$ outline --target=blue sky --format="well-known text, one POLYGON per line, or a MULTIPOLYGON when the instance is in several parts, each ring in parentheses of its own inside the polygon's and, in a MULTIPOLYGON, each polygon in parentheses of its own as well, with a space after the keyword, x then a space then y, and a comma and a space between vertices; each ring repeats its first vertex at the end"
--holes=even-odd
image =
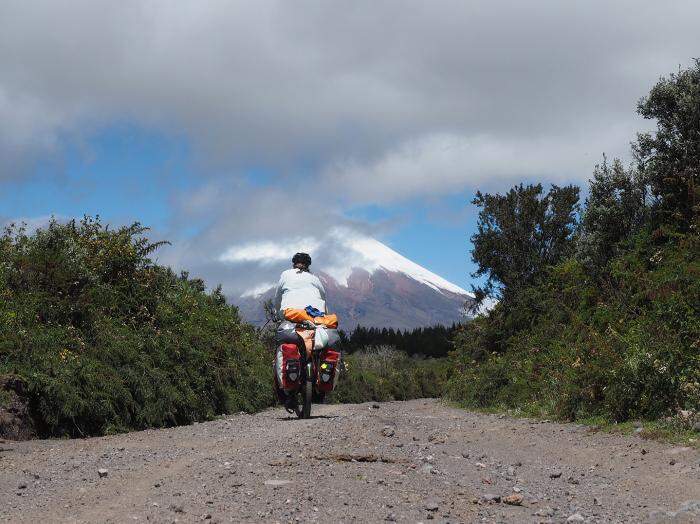
MULTIPOLYGON (((96 134, 78 148, 68 148, 61 159, 40 161, 31 177, 5 182, 0 199, 3 221, 55 217, 62 219, 85 215, 100 215, 106 222, 117 224, 139 221, 153 229, 156 235, 171 239, 194 238, 200 229, 199 224, 191 224, 189 228, 178 223, 172 203, 197 187, 201 174, 192 163, 190 145, 186 139, 170 137, 132 125, 121 124, 96 134)), ((426 202, 419 198, 405 203, 384 206, 368 205, 350 207, 342 213, 348 218, 380 226, 380 239, 409 258, 465 288, 469 288, 473 266, 468 251, 468 239, 476 222, 476 214, 469 202, 472 193, 463 192, 426 202)), ((263 189, 278 178, 272 170, 249 168, 240 176, 263 189)))
POLYGON ((414 261, 468 290, 471 284, 470 237, 476 225, 476 211, 469 203, 476 189, 502 192, 520 181, 583 185, 603 153, 629 160, 629 145, 636 131, 654 127, 635 115, 636 102, 659 77, 687 64, 700 47, 700 3, 686 0, 665 4, 651 1, 529 2, 386 1, 328 2, 262 0, 258 2, 116 2, 76 0, 65 3, 38 0, 0 4, 0 222, 23 219, 35 224, 52 214, 62 218, 98 214, 114 225, 137 220, 153 228, 153 236, 174 242, 160 254, 160 261, 222 284, 231 296, 271 279, 274 272, 265 257, 238 265, 222 261, 222 253, 243 248, 313 244, 320 265, 359 264, 334 236, 340 231, 375 237, 414 261))
POLYGON ((81 148, 67 148, 62 158, 41 162, 33 166, 34 174, 28 178, 7 182, 2 198, 2 208, 6 217, 28 217, 54 215, 61 217, 79 217, 85 214, 102 216, 107 220, 122 223, 139 220, 161 230, 168 227, 169 201, 174 193, 187 190, 192 181, 187 164, 189 154, 186 142, 172 139, 131 126, 120 125, 91 137, 81 148))

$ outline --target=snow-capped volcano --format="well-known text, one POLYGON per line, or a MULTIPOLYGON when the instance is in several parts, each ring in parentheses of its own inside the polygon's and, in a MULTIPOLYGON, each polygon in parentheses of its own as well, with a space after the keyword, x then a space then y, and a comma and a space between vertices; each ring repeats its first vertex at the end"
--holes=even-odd
MULTIPOLYGON (((403 256, 376 239, 345 230, 335 229, 322 241, 315 239, 297 239, 286 242, 277 251, 270 242, 238 246, 230 249, 222 255, 221 260, 231 262, 257 260, 261 263, 278 266, 280 270, 290 266, 286 259, 296 251, 309 251, 314 259, 312 269, 321 279, 326 287, 328 308, 340 316, 342 329, 350 330, 357 325, 400 328, 404 329, 439 324, 448 325, 465 320, 465 307, 472 297, 467 291, 403 256), (279 252, 282 264, 272 258, 279 252)), ((264 322, 262 303, 273 296, 276 283, 269 281, 252 285, 233 301, 238 304, 244 317, 255 323, 264 322)))
MULTIPOLYGON (((354 236, 350 238, 344 243, 348 250, 356 254, 356 259, 364 258, 361 269, 371 272, 382 270, 389 272, 401 273, 440 292, 446 291, 463 295, 469 295, 465 290, 403 256, 374 238, 354 236)), ((325 272, 341 282, 346 281, 356 267, 349 268, 338 269, 330 268, 325 272)))

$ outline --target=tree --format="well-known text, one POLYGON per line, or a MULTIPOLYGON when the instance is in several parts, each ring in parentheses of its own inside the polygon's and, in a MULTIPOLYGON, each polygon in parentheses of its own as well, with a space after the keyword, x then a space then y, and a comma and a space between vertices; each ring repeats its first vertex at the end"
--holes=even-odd
POLYGON ((619 244, 641 228, 647 216, 646 195, 645 184, 635 171, 625 169, 618 158, 609 165, 605 156, 601 164, 595 166, 593 176, 589 184, 589 192, 582 215, 581 225, 577 248, 577 256, 592 273, 597 274, 618 251, 619 244))
POLYGON ((641 99, 638 104, 638 113, 647 119, 657 119, 657 129, 655 133, 639 133, 633 149, 639 164, 639 168, 657 201, 655 208, 660 221, 678 226, 681 231, 688 231, 693 221, 697 222, 700 211, 700 59, 696 59, 693 67, 661 79, 651 90, 648 96, 641 99))
POLYGON ((546 267, 557 263, 572 252, 573 238, 577 223, 579 188, 573 185, 562 187, 553 185, 547 194, 543 195, 542 184, 524 186, 520 184, 514 187, 504 195, 477 193, 472 203, 480 208, 477 231, 471 238, 473 244, 472 259, 479 266, 473 277, 487 276, 486 285, 475 289, 478 302, 487 296, 495 296, 505 299, 522 287, 533 284, 546 267))

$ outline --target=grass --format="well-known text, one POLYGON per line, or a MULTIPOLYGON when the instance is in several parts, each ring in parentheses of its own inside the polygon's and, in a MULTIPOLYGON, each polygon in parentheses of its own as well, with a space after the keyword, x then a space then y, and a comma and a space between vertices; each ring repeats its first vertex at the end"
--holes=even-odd
POLYGON ((675 419, 669 420, 633 421, 617 422, 611 421, 603 417, 591 417, 576 422, 590 427, 590 431, 594 432, 601 431, 607 433, 623 435, 637 435, 644 439, 667 443, 687 446, 700 450, 700 433, 675 419))
POLYGON ((678 419, 616 422, 601 416, 588 417, 573 421, 557 419, 553 417, 552 413, 539 404, 533 403, 522 408, 511 408, 493 405, 482 407, 469 406, 462 402, 446 399, 441 401, 452 407, 489 415, 504 415, 515 418, 533 419, 541 421, 551 421, 564 424, 569 423, 588 426, 591 433, 599 432, 629 436, 636 435, 643 439, 666 443, 686 446, 700 450, 700 432, 696 431, 678 419))

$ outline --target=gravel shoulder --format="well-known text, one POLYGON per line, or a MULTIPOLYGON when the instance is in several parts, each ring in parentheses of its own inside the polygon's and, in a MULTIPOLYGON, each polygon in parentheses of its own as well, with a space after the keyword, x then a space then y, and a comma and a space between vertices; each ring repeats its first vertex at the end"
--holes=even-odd
POLYGON ((548 423, 473 413, 448 407, 433 399, 375 404, 313 406, 315 418, 300 421, 278 408, 254 415, 242 414, 191 426, 80 440, 0 441, 0 520, 14 522, 309 522, 426 522, 635 522, 700 522, 700 491, 700 453, 696 450, 647 441, 638 437, 595 433, 580 425, 548 423))

